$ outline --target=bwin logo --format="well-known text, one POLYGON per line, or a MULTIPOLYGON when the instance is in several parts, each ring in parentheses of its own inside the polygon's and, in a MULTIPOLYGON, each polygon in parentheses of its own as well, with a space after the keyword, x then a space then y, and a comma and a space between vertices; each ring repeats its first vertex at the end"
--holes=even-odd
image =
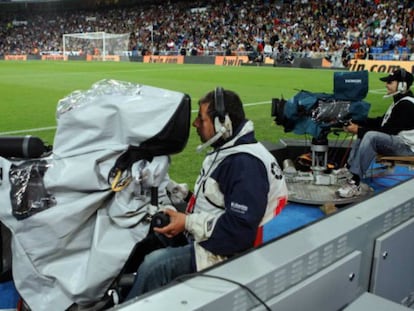
POLYGON ((345 79, 345 83, 361 84, 362 82, 362 80, 360 79, 345 79))

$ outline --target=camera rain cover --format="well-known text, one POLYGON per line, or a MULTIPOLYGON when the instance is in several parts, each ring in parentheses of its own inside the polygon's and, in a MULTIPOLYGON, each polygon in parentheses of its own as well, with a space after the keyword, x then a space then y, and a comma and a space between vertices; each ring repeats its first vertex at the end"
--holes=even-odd
POLYGON ((58 125, 53 146, 53 153, 60 156, 71 156, 98 149, 122 146, 138 146, 148 140, 162 135, 163 139, 158 141, 160 154, 171 154, 183 149, 188 139, 189 134, 191 109, 189 95, 164 89, 115 80, 103 80, 94 84, 88 91, 76 91, 59 101, 57 109, 57 121, 58 125), (171 141, 178 145, 171 146, 171 141))
MULTIPOLYGON (((0 157, 3 180, 0 186, 0 221, 8 227, 13 234, 13 275, 17 291, 33 310, 65 310, 74 303, 88 305, 100 299, 120 272, 136 243, 146 236, 149 225, 142 221, 145 213, 141 212, 141 206, 147 207, 151 199, 147 196, 137 197, 133 181, 123 191, 113 192, 107 176, 119 157, 132 148, 147 154, 161 166, 160 171, 168 172, 169 161, 164 159, 171 154, 180 152, 187 143, 190 127, 191 102, 189 96, 179 92, 117 80, 101 80, 87 90, 73 92, 58 102, 56 115, 57 126, 52 153, 42 159, 17 161, 0 157)), ((138 170, 152 162, 134 158, 130 171, 138 170)), ((161 193, 169 174, 160 182, 159 193, 161 193)))

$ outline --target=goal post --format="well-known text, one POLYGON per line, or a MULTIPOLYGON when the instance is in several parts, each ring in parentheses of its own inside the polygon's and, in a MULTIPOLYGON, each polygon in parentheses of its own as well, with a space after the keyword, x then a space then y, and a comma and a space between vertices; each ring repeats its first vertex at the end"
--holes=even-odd
POLYGON ((85 33, 72 33, 63 35, 63 55, 67 56, 74 55, 87 55, 92 56, 97 60, 102 60, 104 61, 114 56, 121 56, 128 52, 129 41, 130 33, 119 34, 115 34, 103 32, 87 32, 85 33))

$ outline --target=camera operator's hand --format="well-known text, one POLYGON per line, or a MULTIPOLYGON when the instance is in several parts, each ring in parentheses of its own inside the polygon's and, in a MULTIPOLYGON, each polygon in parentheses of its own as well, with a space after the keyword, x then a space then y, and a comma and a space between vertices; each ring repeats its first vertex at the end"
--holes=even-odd
POLYGON ((160 228, 154 228, 154 231, 158 233, 164 234, 166 237, 171 238, 184 231, 185 229, 186 214, 178 212, 174 210, 168 208, 162 211, 167 214, 170 218, 170 222, 167 226, 160 228))
POLYGON ((356 133, 357 135, 359 126, 357 124, 350 122, 348 125, 343 127, 343 129, 344 131, 355 135, 356 133))

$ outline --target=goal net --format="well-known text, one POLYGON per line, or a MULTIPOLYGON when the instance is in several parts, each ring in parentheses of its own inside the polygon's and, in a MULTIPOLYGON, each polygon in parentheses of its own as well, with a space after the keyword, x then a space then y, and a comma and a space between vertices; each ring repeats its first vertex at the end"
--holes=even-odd
POLYGON ((74 55, 82 55, 93 56, 97 60, 107 60, 114 56, 118 56, 127 55, 129 40, 129 33, 121 34, 114 34, 103 32, 89 32, 85 33, 79 33, 63 34, 63 53, 65 56, 74 55))

